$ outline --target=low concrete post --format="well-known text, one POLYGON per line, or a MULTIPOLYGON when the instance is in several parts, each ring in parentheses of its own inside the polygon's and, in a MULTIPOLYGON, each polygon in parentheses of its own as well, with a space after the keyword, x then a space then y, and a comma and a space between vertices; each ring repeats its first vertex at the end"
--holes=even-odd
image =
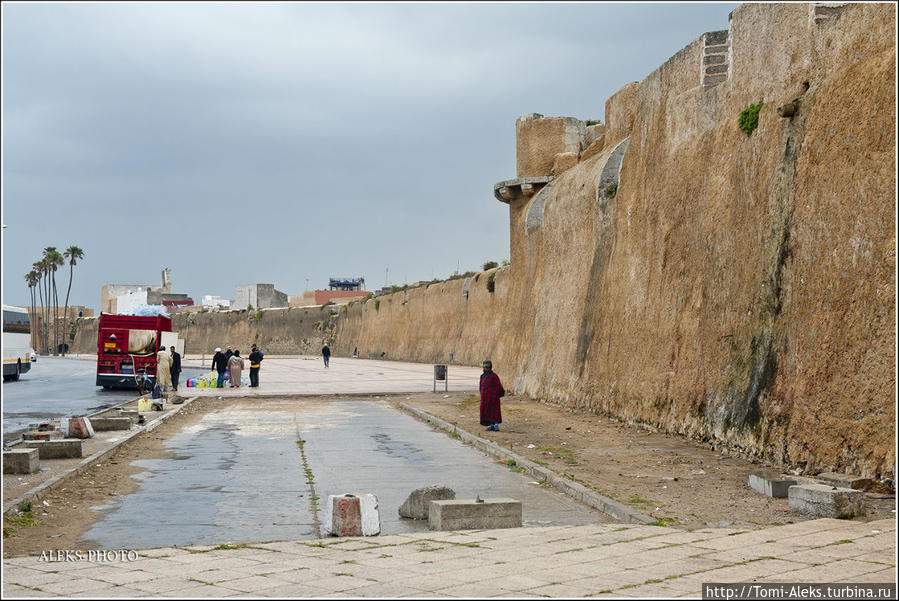
POLYGON ((39 453, 38 449, 32 448, 23 448, 3 451, 3 474, 32 474, 40 469, 39 453))
POLYGON ((497 499, 457 500, 436 500, 430 502, 429 517, 429 529, 434 530, 490 529, 522 527, 522 507, 520 501, 507 498, 495 498, 497 499))
POLYGON ((790 511, 807 517, 847 519, 865 515, 865 492, 849 489, 817 484, 809 484, 789 487, 789 505, 790 511))
POLYGON ((331 536, 345 537, 358 536, 374 536, 380 534, 380 522, 377 497, 371 494, 357 494, 348 493, 341 495, 329 495, 326 507, 324 525, 325 532, 331 536))
POLYGON ((82 440, 78 439, 63 439, 61 440, 39 441, 27 441, 23 442, 23 446, 27 448, 34 448, 38 450, 40 459, 81 458, 83 454, 82 440))

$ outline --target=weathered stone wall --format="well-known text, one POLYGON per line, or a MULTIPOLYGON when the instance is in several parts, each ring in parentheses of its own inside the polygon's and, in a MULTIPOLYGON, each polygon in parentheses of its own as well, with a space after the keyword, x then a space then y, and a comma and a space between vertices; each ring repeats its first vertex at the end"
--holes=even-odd
MULTIPOLYGON (((329 345, 334 343, 337 319, 340 313, 337 307, 331 306, 317 307, 267 309, 254 311, 241 310, 199 313, 175 314, 172 319, 172 327, 185 341, 185 354, 212 356, 216 347, 240 349, 245 356, 249 354, 250 345, 255 342, 268 354, 318 354, 326 341, 329 345)), ((92 354, 97 352, 97 336, 99 317, 81 320, 71 352, 92 354)))
MULTIPOLYGON (((455 280, 351 304, 331 317, 329 308, 266 312, 258 322, 242 312, 196 315, 193 322, 175 322, 192 349, 257 341, 270 353, 319 352, 324 320, 335 353, 420 361, 476 364, 489 356, 508 389, 553 402, 617 416, 805 470, 850 471, 870 476, 893 476, 895 461, 895 7, 884 4, 855 4, 819 19, 812 4, 747 4, 733 11, 727 32, 693 41, 638 84, 629 84, 609 100, 603 139, 535 196, 509 203, 513 266, 477 275, 477 281, 455 280), (758 127, 750 137, 736 127, 741 110, 763 100, 758 127), (708 45, 727 46, 728 70, 708 75, 708 45), (791 119, 779 118, 776 106, 799 97, 799 112, 791 119), (486 289, 491 274, 495 277, 493 293, 486 289)), ((524 149, 518 176, 551 171, 560 150, 543 143, 524 149)), ((562 121, 526 125, 558 128, 562 121)), ((546 140, 534 129, 532 140, 546 140)))

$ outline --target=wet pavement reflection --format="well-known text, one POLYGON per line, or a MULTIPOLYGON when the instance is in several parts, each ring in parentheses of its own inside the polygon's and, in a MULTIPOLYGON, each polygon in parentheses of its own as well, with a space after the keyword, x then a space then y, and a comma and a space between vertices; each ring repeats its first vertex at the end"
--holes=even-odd
POLYGON ((295 400, 274 403, 266 407, 242 408, 235 406, 206 414, 200 422, 167 441, 172 457, 137 462, 148 470, 138 475, 141 482, 139 489, 100 509, 106 514, 83 537, 102 548, 136 548, 169 545, 210 544, 320 538, 320 523, 327 497, 349 492, 374 493, 379 499, 382 535, 427 530, 427 522, 401 519, 396 511, 412 490, 437 483, 454 489, 458 498, 510 497, 522 500, 524 526, 598 523, 602 518, 599 513, 559 493, 532 483, 530 478, 507 467, 379 401, 343 401, 295 400))

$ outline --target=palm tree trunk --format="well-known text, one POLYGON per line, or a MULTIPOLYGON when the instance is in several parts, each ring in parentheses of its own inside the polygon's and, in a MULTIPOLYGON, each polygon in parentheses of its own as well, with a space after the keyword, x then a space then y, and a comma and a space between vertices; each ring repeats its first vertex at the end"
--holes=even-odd
POLYGON ((30 341, 33 348, 36 343, 35 336, 34 320, 35 314, 35 286, 29 286, 30 295, 31 303, 31 310, 29 315, 30 329, 30 341))
POLYGON ((59 354, 59 339, 58 300, 57 288, 55 280, 55 269, 52 274, 52 282, 54 302, 54 348, 57 354, 59 354))
POLYGON ((73 271, 73 266, 70 262, 70 276, 66 295, 64 313, 64 326, 63 330, 64 342, 64 349, 63 353, 65 356, 66 349, 65 345, 66 341, 69 336, 68 329, 68 325, 67 312, 69 297, 72 283, 73 271))
POLYGON ((44 339, 44 311, 43 288, 43 276, 41 275, 38 286, 38 291, 39 295, 41 312, 40 315, 38 331, 38 342, 40 346, 38 350, 39 353, 47 347, 44 339))

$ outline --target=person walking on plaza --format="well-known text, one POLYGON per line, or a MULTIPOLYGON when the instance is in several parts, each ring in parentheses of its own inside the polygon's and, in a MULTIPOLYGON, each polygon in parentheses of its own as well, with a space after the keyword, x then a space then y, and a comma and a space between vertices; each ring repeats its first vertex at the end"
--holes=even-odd
POLYGON ((322 349, 322 354, 325 368, 329 368, 329 360, 331 353, 331 352, 329 348, 326 343, 325 345, 322 349))
POLYGON ((250 377, 250 387, 259 387, 259 371, 263 357, 263 353, 257 348, 257 345, 253 344, 251 350, 251 352, 248 357, 250 364, 249 379, 250 377))
POLYGON ((228 346, 226 351, 225 354, 226 361, 230 360, 231 356, 234 354, 231 346, 228 346))
POLYGON ((502 423, 500 399, 505 393, 498 375, 492 371, 492 361, 486 359, 482 364, 483 372, 480 377, 479 390, 481 399, 480 406, 480 425, 487 426, 486 430, 494 431, 498 431, 498 424, 502 423))
POLYGON ((219 346, 215 350, 215 354, 212 359, 212 367, 216 370, 218 375, 217 380, 217 388, 223 388, 224 376, 227 369, 227 362, 228 360, 219 346))
POLYGON ((157 354, 156 376, 157 382, 156 382, 160 389, 163 392, 169 389, 172 385, 171 374, 172 359, 165 347, 161 347, 157 354))
POLYGON ((231 387, 240 387, 241 381, 241 372, 245 365, 244 359, 240 355, 240 350, 235 350, 228 362, 228 369, 230 373, 230 379, 231 387))
POLYGON ((181 355, 176 350, 175 346, 170 346, 171 360, 171 364, 170 373, 173 390, 177 391, 178 388, 179 378, 181 371, 181 355))

